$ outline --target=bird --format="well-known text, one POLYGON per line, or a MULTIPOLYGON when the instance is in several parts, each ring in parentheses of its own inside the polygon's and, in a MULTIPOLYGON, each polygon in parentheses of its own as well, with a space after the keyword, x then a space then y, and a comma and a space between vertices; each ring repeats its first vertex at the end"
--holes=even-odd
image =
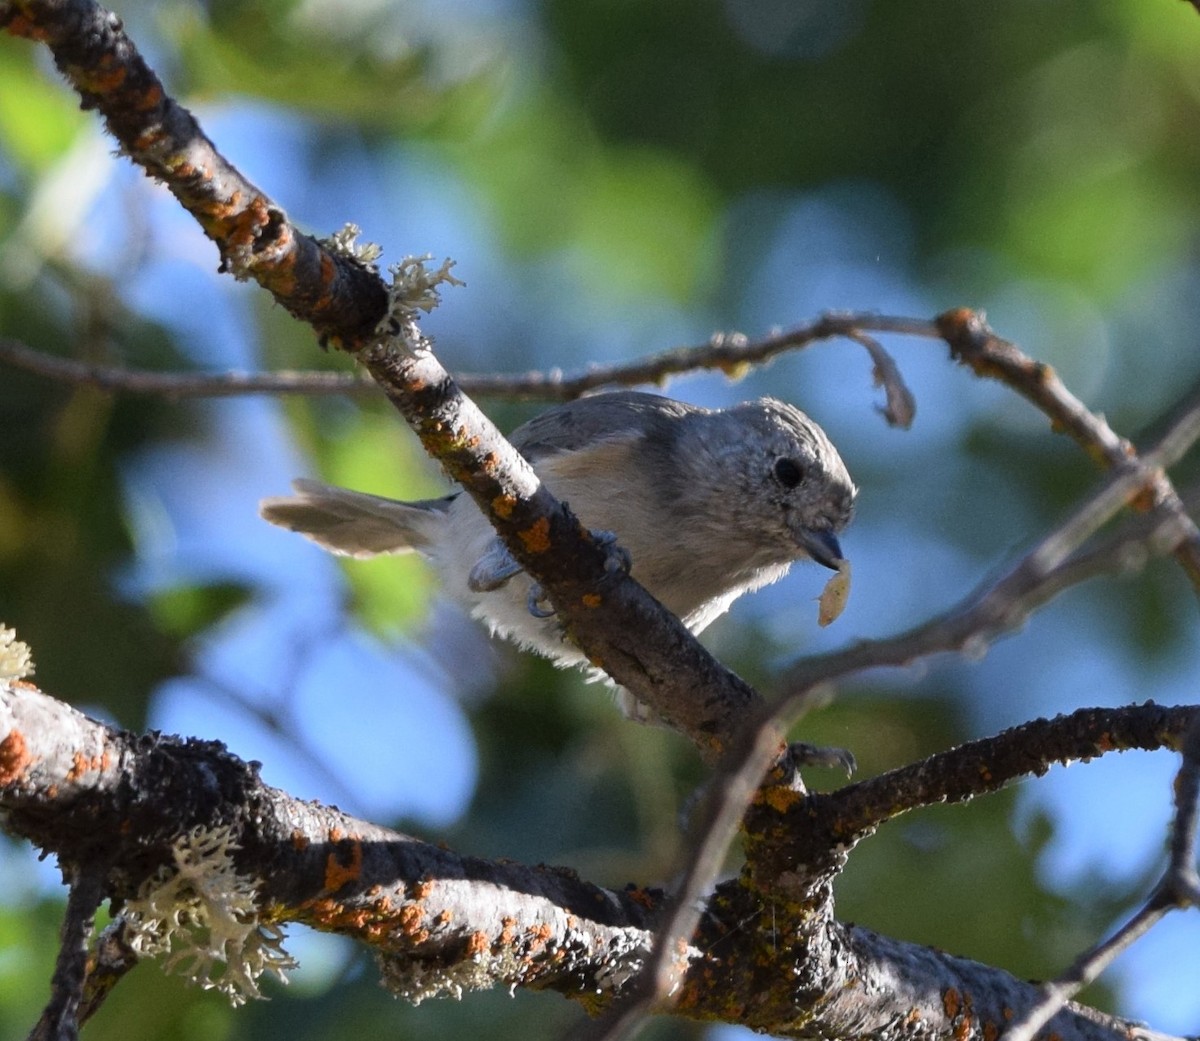
MULTIPOLYGON (((627 554, 632 576, 694 633, 700 633, 741 595, 783 578, 795 561, 809 559, 837 572, 845 564, 838 536, 852 518, 857 490, 836 448, 819 425, 794 406, 768 396, 722 409, 706 409, 658 394, 613 390, 554 406, 513 430, 509 438, 555 497, 567 503, 582 523, 627 554)), ((430 559, 447 594, 496 634, 567 667, 588 663, 542 604, 540 587, 522 570, 471 498, 460 490, 432 500, 402 501, 300 478, 293 483, 294 495, 263 499, 259 514, 271 523, 298 533, 335 554, 358 558, 415 551, 430 559)))

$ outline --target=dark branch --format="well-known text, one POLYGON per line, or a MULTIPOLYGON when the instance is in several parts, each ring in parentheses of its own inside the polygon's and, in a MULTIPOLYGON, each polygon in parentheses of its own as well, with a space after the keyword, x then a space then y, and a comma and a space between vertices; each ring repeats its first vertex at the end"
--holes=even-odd
POLYGON ((43 42, 52 52, 56 65, 80 95, 84 108, 98 110, 125 154, 173 193, 219 248, 222 268, 241 280, 252 279, 264 287, 292 314, 311 325, 322 337, 353 348, 369 339, 386 308, 386 291, 376 274, 362 264, 300 232, 279 207, 229 163, 212 144, 190 112, 169 96, 124 30, 119 18, 89 0, 14 0, 0 10, 0 29, 43 42))
POLYGON ((103 898, 103 873, 93 870, 80 873, 71 883, 62 926, 59 952, 51 984, 51 997, 38 1023, 29 1036, 29 1041, 76 1041, 81 1021, 80 1014, 87 974, 88 947, 97 909, 103 898))
MULTIPOLYGON (((254 770, 214 742, 135 736, 97 723, 26 684, 0 684, 0 805, 10 829, 57 855, 69 872, 80 862, 112 865, 85 904, 101 893, 126 907, 162 865, 173 863, 171 848, 185 836, 230 827, 238 842, 229 847, 237 873, 256 885, 262 923, 297 921, 354 937, 380 953, 386 985, 409 1000, 498 985, 553 989, 598 1011, 625 992, 645 958, 665 903, 662 893, 637 888, 618 893, 591 884, 568 870, 480 860, 354 819, 335 809, 301 801, 262 784, 254 770)), ((945 998, 950 989, 972 994, 980 1021, 1003 1025, 1002 1009, 1031 1004, 1037 990, 1002 971, 831 921, 827 913, 764 897, 739 879, 720 885, 701 916, 693 939, 678 950, 676 1012, 701 1020, 735 1020, 782 1036, 876 1037, 896 1015, 895 987, 900 984, 905 1010, 919 1017, 928 1036, 954 1036, 965 1010, 945 998)), ((1072 1008, 1059 1013, 1053 1025, 1064 1041, 1121 1041, 1129 1024, 1072 1008)), ((1159 728, 1160 741, 1170 743, 1173 716, 1159 728)), ((82 918, 73 914, 72 936, 83 935, 82 918)))

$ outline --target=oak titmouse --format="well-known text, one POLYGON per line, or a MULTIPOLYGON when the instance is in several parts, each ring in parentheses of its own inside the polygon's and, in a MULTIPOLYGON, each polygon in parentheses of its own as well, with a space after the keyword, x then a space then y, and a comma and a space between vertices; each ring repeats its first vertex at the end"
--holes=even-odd
MULTIPOLYGON (((651 393, 617 392, 589 396, 551 409, 517 428, 509 437, 553 494, 566 503, 588 529, 611 532, 631 558, 633 576, 694 632, 700 632, 742 594, 782 578, 794 560, 810 558, 836 571, 843 560, 836 534, 850 521, 856 490, 838 453, 821 428, 796 408, 768 397, 724 410, 707 410, 651 393)), ((586 663, 582 652, 565 640, 555 620, 537 606, 539 593, 467 494, 456 493, 432 500, 404 502, 298 479, 295 496, 263 500, 260 514, 271 523, 299 532, 334 553, 360 557, 416 550, 430 558, 450 595, 496 632, 565 666, 586 663)))

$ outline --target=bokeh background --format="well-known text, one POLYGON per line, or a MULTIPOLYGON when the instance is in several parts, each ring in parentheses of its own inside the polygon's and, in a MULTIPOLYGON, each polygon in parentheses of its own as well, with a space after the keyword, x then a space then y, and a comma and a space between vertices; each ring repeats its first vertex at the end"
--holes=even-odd
MULTIPOLYGON (((324 235, 353 220, 392 262, 419 252, 454 258, 465 281, 427 322, 447 366, 460 371, 571 370, 707 340, 718 329, 760 334, 836 307, 929 316, 949 306, 976 306, 1130 438, 1148 440, 1200 375, 1197 201, 1200 178, 1200 15, 1180 0, 1003 0, 988 4, 806 0, 479 0, 123 1, 117 9, 172 92, 195 110, 218 147, 308 230, 324 235)), ((605 690, 495 644, 445 604, 419 560, 342 564, 256 518, 256 502, 301 475, 417 498, 445 487, 397 416, 374 397, 183 402, 110 396, 0 368, 0 617, 33 646, 43 688, 120 725, 222 739, 278 785, 475 854, 565 864, 606 885, 667 879, 679 844, 678 810, 702 776, 691 750, 671 734, 622 722, 605 690)), ((953 367, 937 342, 888 340, 920 404, 911 432, 884 426, 866 355, 855 344, 822 344, 731 382, 716 373, 672 380, 671 394, 711 406, 769 393, 797 402, 830 431, 862 489, 858 517, 843 543, 856 567, 849 609, 828 631, 814 625, 822 574, 810 567, 744 601, 705 637, 717 654, 766 690, 795 657, 902 630, 952 605, 1055 523, 1099 478, 1081 453, 1013 394, 953 367)), ((0 333, 51 354, 152 369, 349 368, 259 291, 216 275, 217 252, 166 193, 124 162, 35 46, 0 37, 0 333)), ((857 850, 838 890, 842 917, 1039 978, 1054 973, 1136 904, 1162 864, 1174 757, 1132 753, 1064 770, 963 808, 929 810, 889 826, 857 850)), ((1195 700, 1200 669, 1193 598, 1169 561, 1069 592, 977 662, 949 657, 860 677, 802 726, 805 739, 851 747, 866 776, 1015 723, 1088 705, 1195 700)), ((85 1036, 137 1038, 552 1037, 581 1014, 555 995, 489 993, 409 1009, 384 994, 369 958, 348 942, 292 930, 301 969, 268 1002, 237 1010, 146 965, 124 982, 85 1036)), ((46 996, 64 896, 53 868, 6 839, 0 849, 0 1038, 24 1036, 46 996)), ((1178 1032, 1200 1029, 1195 914, 1162 924, 1090 992, 1091 1000, 1178 1032)), ((738 1029, 659 1022, 651 1036, 738 1039, 738 1029)), ((506 428, 537 406, 482 402, 506 428)))

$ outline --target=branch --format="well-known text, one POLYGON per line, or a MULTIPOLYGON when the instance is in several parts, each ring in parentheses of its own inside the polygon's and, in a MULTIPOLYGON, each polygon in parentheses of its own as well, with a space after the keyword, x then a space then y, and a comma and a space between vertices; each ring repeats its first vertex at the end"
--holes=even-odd
POLYGON ((60 948, 51 984, 51 998, 38 1023, 29 1036, 29 1041, 76 1041, 87 973, 88 942, 94 923, 95 913, 103 898, 103 874, 93 868, 79 874, 70 887, 63 923, 60 948))
MULTIPOLYGON (((635 887, 619 893, 593 885, 569 870, 481 860, 429 844, 270 788, 219 743, 129 734, 89 719, 24 682, 0 683, 0 805, 10 829, 57 855, 67 872, 80 863, 110 864, 101 889, 131 921, 152 896, 170 892, 180 844, 228 832, 221 844, 242 889, 254 892, 247 928, 271 929, 289 920, 351 936, 378 952, 387 986, 400 997, 417 1000, 498 985, 555 990, 596 1012, 624 994, 644 961, 664 905, 662 893, 635 887)), ((833 922, 822 912, 763 897, 735 879, 718 887, 690 943, 677 952, 681 966, 675 1011, 695 1019, 739 1022, 777 1035, 870 1041, 904 1008, 929 1036, 960 1037, 965 1023, 1004 1025, 1003 1010, 1032 1003, 1036 989, 993 968, 833 922), (952 991, 971 999, 947 1000, 952 991)), ((1132 1024, 1071 1007, 1052 1020, 1063 1041, 1122 1041, 1132 1024)), ((195 939, 175 931, 172 961, 188 950, 195 939)), ((225 873, 224 892, 237 889, 225 873)))
MULTIPOLYGON (((863 344, 873 358, 875 382, 885 388, 886 404, 882 411, 890 424, 908 428, 915 412, 915 403, 895 364, 870 333, 889 332, 938 337, 936 326, 929 321, 864 313, 830 312, 801 327, 752 340, 739 333, 717 334, 705 345, 672 349, 634 362, 594 367, 569 375, 556 370, 518 374, 459 373, 455 380, 466 394, 517 400, 566 401, 603 387, 665 383, 669 376, 700 370, 720 369, 734 379, 751 365, 831 338, 844 337, 863 344)), ((0 338, 0 361, 60 382, 89 385, 104 391, 161 396, 170 399, 261 394, 331 395, 374 392, 375 383, 367 374, 318 371, 291 371, 256 373, 228 372, 219 373, 165 372, 97 364, 47 354, 10 339, 0 338)))
POLYGON ((301 801, 260 782, 255 765, 242 762, 216 742, 134 735, 91 720, 26 683, 0 683, 0 802, 8 829, 56 855, 67 873, 82 870, 79 865, 109 864, 101 894, 128 909, 171 858, 179 838, 231 828, 236 840, 229 847, 238 876, 250 882, 264 923, 298 921, 324 931, 344 933, 372 946, 389 960, 389 986, 413 999, 498 983, 558 989, 578 998, 618 986, 625 962, 640 959, 649 941, 648 921, 660 898, 650 891, 620 893, 587 884, 570 871, 475 859, 357 819, 331 807, 301 801))
POLYGON ((258 394, 299 394, 315 396, 367 393, 378 394, 377 387, 367 374, 324 371, 285 371, 266 373, 251 373, 232 371, 219 373, 167 372, 103 365, 44 353, 12 339, 0 338, 0 360, 16 368, 66 384, 87 386, 104 391, 157 396, 170 400, 240 396, 258 394))
POLYGON ((760 695, 706 652, 687 629, 627 574, 612 568, 613 557, 540 483, 530 467, 456 385, 435 357, 417 321, 417 312, 436 305, 438 282, 452 282, 447 265, 432 273, 412 257, 393 267, 394 283, 388 288, 346 234, 321 243, 297 232, 280 209, 222 158, 188 111, 169 98, 115 17, 87 0, 16 0, 0 11, 0 26, 45 42, 87 106, 98 109, 127 154, 172 191, 218 245, 224 268, 239 278, 256 280, 296 316, 311 323, 325 341, 353 352, 451 478, 471 496, 527 573, 544 588, 567 634, 595 664, 690 739, 708 759, 720 758, 760 695))
POLYGON ((874 832, 880 825, 920 807, 948 803, 958 803, 1005 788, 1015 780, 1046 774, 1054 763, 1084 762, 1112 752, 1181 748, 1192 726, 1200 719, 1200 706, 1165 707, 1152 703, 1108 709, 1079 709, 1069 715, 1029 722, 984 739, 973 741, 830 793, 811 793, 802 813, 789 812, 793 857, 804 857, 811 852, 835 846, 842 850, 874 832))
MULTIPOLYGON (((1051 367, 1030 358, 1013 344, 998 337, 988 326, 981 314, 965 309, 957 309, 943 313, 937 320, 938 329, 950 347, 952 357, 981 376, 1000 380, 1037 406, 1050 418, 1053 429, 1064 432, 1073 438, 1095 462, 1109 469, 1122 470, 1135 456, 1133 444, 1116 434, 1102 417, 1090 411, 1065 386, 1051 367)), ((1156 509, 1168 512, 1182 524, 1190 526, 1189 536, 1175 547, 1174 555, 1200 597, 1200 533, 1187 515, 1171 483, 1163 473, 1158 473, 1148 482, 1142 497, 1130 504, 1141 510, 1156 509)))
POLYGON ((1200 719, 1199 715, 1191 724, 1182 743, 1183 761, 1174 786, 1176 811, 1172 827, 1169 864, 1162 878, 1146 902, 1113 936, 1080 955, 1064 974, 1040 986, 1038 997, 1006 1034, 1006 1041, 1032 1041, 1037 1033, 1068 1000, 1099 976, 1116 958, 1172 910, 1200 906, 1200 882, 1195 865, 1198 806, 1200 802, 1200 719))
POLYGON ((89 0, 12 0, 0 8, 0 29, 44 43, 53 54, 56 66, 78 91, 85 109, 97 109, 122 150, 154 179, 167 187, 219 248, 222 269, 240 280, 254 279, 293 315, 310 324, 320 335, 340 345, 355 346, 368 340, 386 308, 386 292, 377 276, 353 258, 300 232, 275 203, 226 161, 207 138, 190 112, 170 97, 125 32, 119 18, 89 0))

